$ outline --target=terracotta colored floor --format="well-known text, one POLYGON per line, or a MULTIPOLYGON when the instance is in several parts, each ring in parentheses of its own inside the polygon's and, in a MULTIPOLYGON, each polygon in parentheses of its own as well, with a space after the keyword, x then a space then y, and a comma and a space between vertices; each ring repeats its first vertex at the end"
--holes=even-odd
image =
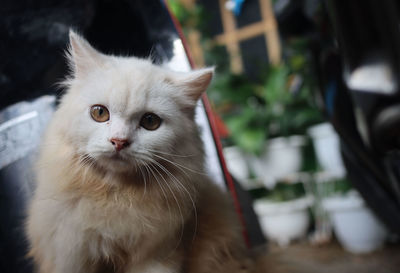
POLYGON ((343 250, 339 244, 333 243, 323 246, 318 247, 312 246, 306 243, 298 243, 283 249, 273 245, 269 246, 268 253, 264 257, 261 263, 262 271, 268 273, 347 273, 400 273, 400 244, 394 245, 389 245, 380 250, 370 254, 358 255, 351 254, 343 250))

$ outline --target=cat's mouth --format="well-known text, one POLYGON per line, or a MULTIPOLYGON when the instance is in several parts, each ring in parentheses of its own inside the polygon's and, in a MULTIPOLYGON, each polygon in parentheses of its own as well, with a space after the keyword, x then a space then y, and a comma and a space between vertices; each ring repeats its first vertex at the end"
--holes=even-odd
POLYGON ((128 160, 128 154, 123 151, 109 150, 105 151, 101 151, 101 152, 97 154, 98 158, 98 159, 107 160, 115 160, 120 161, 120 160, 124 161, 128 160))
POLYGON ((110 156, 109 157, 110 160, 121 161, 126 161, 126 159, 119 153, 114 153, 110 156))
POLYGON ((114 152, 110 153, 106 153, 96 159, 97 163, 107 169, 118 170, 123 170, 130 169, 132 165, 128 162, 132 161, 125 155, 119 152, 114 152))

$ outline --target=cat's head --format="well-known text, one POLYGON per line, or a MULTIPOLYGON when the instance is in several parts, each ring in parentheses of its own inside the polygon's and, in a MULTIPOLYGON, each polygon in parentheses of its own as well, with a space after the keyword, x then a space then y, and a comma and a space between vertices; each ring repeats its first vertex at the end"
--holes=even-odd
POLYGON ((79 155, 89 159, 105 169, 120 172, 132 170, 139 164, 145 164, 163 157, 167 160, 171 160, 171 156, 183 157, 192 154, 201 153, 201 145, 197 133, 197 129, 194 119, 194 114, 196 103, 209 84, 213 73, 213 69, 207 68, 186 73, 176 72, 154 65, 148 60, 131 57, 120 57, 105 55, 92 48, 86 40, 70 31, 70 47, 68 55, 72 72, 70 77, 67 81, 67 91, 62 99, 60 107, 56 115, 56 121, 62 129, 63 133, 79 155))

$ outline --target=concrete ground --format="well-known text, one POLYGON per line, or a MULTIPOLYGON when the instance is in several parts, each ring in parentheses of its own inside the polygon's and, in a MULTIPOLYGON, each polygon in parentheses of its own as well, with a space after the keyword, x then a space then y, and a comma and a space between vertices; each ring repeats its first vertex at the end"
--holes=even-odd
POLYGON ((400 244, 394 245, 388 245, 381 249, 370 254, 356 255, 344 251, 338 243, 334 242, 327 245, 321 246, 312 246, 307 243, 300 243, 294 244, 286 248, 280 248, 272 244, 268 247, 267 254, 263 255, 260 265, 262 272, 269 273, 361 273, 400 273, 400 244))

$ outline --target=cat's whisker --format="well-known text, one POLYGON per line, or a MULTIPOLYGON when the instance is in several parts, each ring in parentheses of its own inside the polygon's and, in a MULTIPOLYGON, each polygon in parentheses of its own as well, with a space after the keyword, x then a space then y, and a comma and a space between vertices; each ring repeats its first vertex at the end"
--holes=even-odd
POLYGON ((147 56, 148 60, 152 63, 155 63, 157 59, 157 51, 154 46, 153 44, 150 49, 150 51, 148 57, 147 56))
POLYGON ((178 165, 176 165, 176 163, 170 160, 166 159, 166 158, 156 154, 153 154, 154 157, 158 158, 158 159, 166 162, 169 163, 175 167, 180 171, 188 178, 190 177, 187 172, 186 172, 184 168, 183 168, 178 165))
POLYGON ((183 230, 184 224, 184 219, 181 207, 179 202, 174 192, 171 188, 168 182, 163 175, 159 172, 157 168, 153 166, 155 171, 160 175, 160 177, 164 180, 165 184, 170 191, 176 203, 177 204, 181 219, 181 227, 180 236, 177 245, 176 249, 178 247, 182 240, 183 236, 184 228, 183 230))
POLYGON ((173 174, 166 168, 156 161, 154 161, 154 165, 155 164, 161 168, 164 172, 165 173, 177 183, 179 187, 185 191, 189 198, 191 202, 193 208, 195 224, 195 228, 194 233, 192 239, 192 243, 194 240, 197 232, 198 218, 197 211, 195 203, 190 193, 187 189, 183 184, 183 183, 179 181, 177 177, 173 174))
POLYGON ((148 147, 146 150, 150 151, 150 152, 159 154, 164 155, 175 157, 180 157, 184 158, 197 156, 195 154, 189 155, 182 155, 169 153, 165 152, 152 149, 148 149, 148 147))
POLYGON ((93 159, 93 157, 92 159, 89 155, 85 154, 84 155, 80 155, 79 158, 80 163, 82 163, 84 165, 92 163, 93 159))
POLYGON ((153 177, 156 181, 159 186, 166 201, 169 214, 170 219, 169 223, 171 226, 172 214, 171 209, 167 196, 163 187, 159 180, 155 174, 153 170, 152 165, 144 165, 146 169, 147 169, 150 174, 150 171, 153 177))
POLYGON ((179 180, 175 175, 170 172, 167 168, 155 160, 153 158, 151 162, 155 164, 165 172, 168 176, 168 177, 172 178, 176 183, 177 181, 178 186, 179 186, 187 193, 189 197, 192 202, 194 209, 196 209, 195 206, 194 200, 192 198, 190 193, 186 188, 179 180))
POLYGON ((139 163, 138 166, 138 168, 143 178, 144 185, 144 189, 141 199, 142 202, 144 198, 146 193, 147 187, 147 180, 146 175, 143 171, 142 168, 139 164, 143 165, 144 165, 143 162, 139 161, 141 162, 137 162, 139 163))
POLYGON ((77 164, 79 166, 84 166, 87 168, 83 168, 83 174, 84 180, 87 180, 89 170, 93 167, 95 163, 93 158, 86 154, 84 154, 79 156, 77 164))
POLYGON ((156 157, 169 163, 178 168, 183 172, 186 174, 187 174, 183 169, 190 171, 197 174, 203 175, 207 175, 206 173, 197 171, 180 164, 172 161, 166 158, 156 154, 152 154, 156 157))

